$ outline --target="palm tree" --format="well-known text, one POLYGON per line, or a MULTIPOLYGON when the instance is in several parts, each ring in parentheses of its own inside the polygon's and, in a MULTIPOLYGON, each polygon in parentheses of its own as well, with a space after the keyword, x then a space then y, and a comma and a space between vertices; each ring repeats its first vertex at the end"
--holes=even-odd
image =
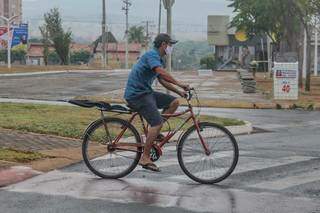
POLYGON ((130 28, 128 33, 129 35, 129 43, 133 43, 134 42, 139 43, 143 43, 145 38, 144 33, 144 27, 140 26, 133 26, 131 27, 130 28))

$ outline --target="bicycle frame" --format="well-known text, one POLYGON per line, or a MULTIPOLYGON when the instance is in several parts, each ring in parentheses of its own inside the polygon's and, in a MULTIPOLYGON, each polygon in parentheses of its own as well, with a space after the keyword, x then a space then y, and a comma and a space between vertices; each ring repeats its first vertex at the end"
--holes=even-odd
MULTIPOLYGON (((176 128, 172 131, 170 131, 166 137, 158 144, 155 145, 155 147, 159 152, 162 156, 162 152, 161 148, 176 134, 191 120, 192 120, 196 128, 199 138, 204 150, 206 155, 210 155, 210 152, 208 147, 200 133, 200 129, 198 120, 197 120, 192 107, 188 100, 187 101, 188 105, 188 109, 182 112, 171 114, 162 114, 162 117, 169 119, 175 117, 179 117, 188 113, 190 113, 189 117, 185 120, 176 128)), ((143 148, 145 143, 139 144, 123 143, 119 143, 120 138, 121 138, 127 129, 128 128, 123 128, 119 135, 116 138, 112 144, 112 149, 116 149, 126 151, 132 151, 125 148, 120 148, 123 147, 134 147, 143 148)), ((148 126, 146 126, 143 118, 139 113, 135 112, 131 117, 128 122, 131 124, 138 115, 139 115, 142 126, 145 135, 147 136, 148 132, 148 126)), ((180 139, 183 133, 181 133, 179 139, 180 139)), ((144 142, 142 136, 141 138, 142 142, 144 142)), ((108 131, 106 126, 105 125, 106 131, 108 131)))

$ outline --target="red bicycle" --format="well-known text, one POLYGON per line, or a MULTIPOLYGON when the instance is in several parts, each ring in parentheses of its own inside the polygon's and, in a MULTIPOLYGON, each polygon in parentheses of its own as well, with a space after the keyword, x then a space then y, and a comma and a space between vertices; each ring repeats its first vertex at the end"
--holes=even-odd
MULTIPOLYGON (((84 162, 91 171, 99 177, 113 179, 121 178, 132 172, 138 164, 144 147, 144 137, 148 132, 148 126, 140 114, 133 110, 119 105, 113 105, 103 102, 95 102, 84 100, 71 100, 70 103, 83 107, 97 107, 101 112, 101 118, 95 121, 89 125, 84 134, 83 139, 82 151, 84 162), (131 115, 129 120, 113 117, 104 116, 104 112, 112 112, 131 115), (142 134, 132 124, 136 118, 140 119, 142 134)), ((238 162, 239 152, 237 143, 233 135, 224 127, 214 123, 204 122, 200 122, 194 112, 193 107, 190 102, 194 94, 199 104, 195 90, 190 90, 186 99, 188 106, 185 111, 173 114, 163 114, 162 116, 167 120, 173 117, 179 117, 186 114, 190 115, 173 130, 169 130, 163 140, 159 142, 155 142, 151 151, 151 161, 157 161, 163 154, 163 148, 175 134, 180 134, 177 144, 177 155, 179 164, 184 173, 193 180, 200 183, 207 184, 217 183, 227 178, 234 170, 238 162), (179 131, 192 119, 193 125, 185 131, 179 131)))

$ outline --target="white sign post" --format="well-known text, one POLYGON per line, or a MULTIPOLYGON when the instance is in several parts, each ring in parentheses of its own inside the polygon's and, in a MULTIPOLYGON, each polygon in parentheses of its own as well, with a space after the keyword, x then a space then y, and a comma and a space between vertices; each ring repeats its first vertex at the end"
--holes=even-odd
POLYGON ((299 87, 298 86, 298 62, 294 63, 276 63, 275 61, 273 70, 274 72, 274 99, 279 100, 298 100, 299 87))

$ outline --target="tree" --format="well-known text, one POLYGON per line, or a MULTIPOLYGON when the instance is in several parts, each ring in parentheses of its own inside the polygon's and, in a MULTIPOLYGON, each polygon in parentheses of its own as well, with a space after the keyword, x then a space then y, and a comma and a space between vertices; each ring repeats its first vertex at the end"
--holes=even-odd
POLYGON ((16 49, 12 50, 12 55, 11 60, 12 62, 17 61, 18 61, 23 64, 25 63, 25 57, 27 53, 24 49, 16 49))
POLYGON ((41 41, 43 44, 43 53, 45 66, 49 65, 48 64, 49 48, 50 42, 49 37, 49 33, 47 29, 47 26, 44 24, 43 26, 39 27, 39 29, 41 33, 42 37, 41 41))
MULTIPOLYGON (((11 62, 13 63, 15 61, 19 61, 21 63, 25 63, 25 57, 27 53, 24 49, 13 49, 11 52, 11 62)), ((7 51, 5 50, 0 50, 0 61, 7 61, 7 51)))
POLYGON ((297 40, 296 36, 300 29, 299 20, 295 15, 294 9, 291 3, 293 0, 267 0, 269 1, 261 0, 231 0, 233 3, 228 6, 233 7, 234 11, 237 15, 233 19, 230 25, 238 28, 238 29, 246 31, 249 36, 262 35, 267 35, 277 44, 279 52, 289 52, 297 50, 297 40))
POLYGON ((48 63, 51 64, 57 64, 61 63, 60 57, 59 56, 56 51, 50 51, 48 55, 48 63))
POLYGON ((140 26, 134 26, 130 27, 128 34, 129 34, 129 43, 134 43, 132 42, 141 43, 139 44, 143 43, 145 38, 144 33, 144 27, 140 26))
POLYGON ((206 69, 208 69, 215 70, 217 65, 217 61, 215 60, 215 56, 212 54, 206 56, 202 58, 201 58, 200 62, 201 68, 206 69))
POLYGON ((174 69, 183 70, 197 69, 200 68, 200 61, 202 57, 204 57, 213 52, 212 47, 209 46, 207 42, 197 41, 184 41, 177 43, 174 47, 173 56, 172 54, 173 67, 174 69))
POLYGON ((6 50, 0 50, 0 61, 7 61, 7 54, 6 50))
POLYGON ((87 64, 89 62, 90 58, 91 55, 89 51, 84 50, 80 50, 82 51, 79 51, 71 53, 70 62, 73 64, 83 63, 87 64))
POLYGON ((306 90, 310 91, 310 79, 311 57, 310 45, 311 37, 311 29, 310 25, 311 17, 318 13, 320 6, 319 0, 267 0, 269 1, 261 0, 233 0, 229 7, 234 7, 234 10, 237 14, 232 21, 232 26, 235 26, 239 29, 243 29, 250 34, 254 35, 266 33, 272 39, 274 34, 277 39, 273 41, 278 44, 278 51, 283 52, 298 52, 299 65, 300 87, 302 84, 302 67, 303 55, 302 53, 303 35, 304 29, 307 33, 308 44, 307 49, 308 53, 307 72, 308 72, 306 84, 306 90))
POLYGON ((44 15, 46 29, 49 35, 50 40, 52 41, 57 54, 58 54, 59 58, 60 58, 61 64, 66 65, 69 63, 69 55, 71 39, 72 32, 69 30, 65 32, 62 27, 62 22, 58 8, 54 8, 44 15))
POLYGON ((320 4, 319 0, 296 0, 294 6, 294 7, 296 14, 297 18, 298 17, 303 28, 306 33, 307 47, 307 65, 306 69, 307 71, 305 88, 306 92, 311 90, 311 65, 312 61, 311 56, 311 37, 313 32, 314 26, 315 28, 313 21, 315 16, 318 16, 320 12, 320 4))

